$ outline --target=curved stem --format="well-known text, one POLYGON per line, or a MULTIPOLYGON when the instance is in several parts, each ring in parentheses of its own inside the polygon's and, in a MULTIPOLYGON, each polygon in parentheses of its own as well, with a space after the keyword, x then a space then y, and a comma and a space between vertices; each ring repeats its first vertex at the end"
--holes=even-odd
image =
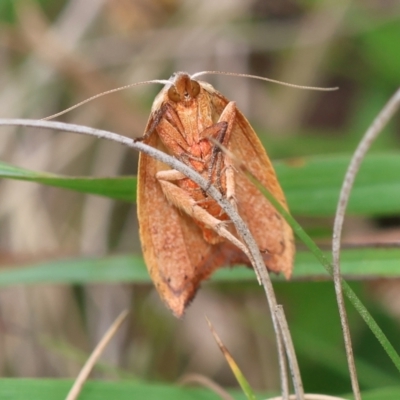
POLYGON ((334 223, 332 246, 334 284, 344 338, 345 345, 353 392, 355 399, 360 400, 361 396, 357 376, 348 324, 343 295, 342 281, 340 269, 340 252, 341 236, 345 213, 350 195, 357 173, 366 154, 373 142, 393 115, 398 109, 400 102, 400 88, 392 97, 375 119, 360 142, 352 158, 346 173, 341 190, 334 223))

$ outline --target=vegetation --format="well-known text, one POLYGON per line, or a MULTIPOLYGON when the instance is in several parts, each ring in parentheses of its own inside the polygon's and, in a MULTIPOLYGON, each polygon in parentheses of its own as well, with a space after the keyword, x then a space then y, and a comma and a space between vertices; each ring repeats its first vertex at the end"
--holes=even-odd
MULTIPOLYGON (((83 136, 19 127, 1 127, 0 200, 0 397, 53 399, 65 397, 84 362, 122 309, 131 309, 128 319, 106 349, 79 399, 131 398, 212 399, 219 397, 209 389, 180 386, 176 382, 187 373, 202 374, 227 389, 236 400, 245 398, 213 338, 203 315, 207 316, 259 399, 280 391, 274 338, 265 296, 252 271, 240 266, 219 271, 203 286, 182 320, 175 319, 159 300, 151 284, 140 251, 135 207, 137 154, 120 145, 83 136)), ((276 5, 261 1, 198 2, 151 0, 99 1, 1 0, 0 9, 0 118, 42 119, 107 89, 151 79, 166 79, 175 71, 222 70, 260 75, 300 85, 339 87, 335 92, 304 91, 243 78, 218 76, 202 77, 234 101, 251 122, 272 159, 293 216, 330 259, 333 220, 344 176, 357 143, 399 85, 398 38, 400 34, 400 6, 395 2, 368 2, 286 1, 276 5)), ((400 223, 400 147, 398 114, 385 128, 363 162, 350 197, 342 243, 342 273, 397 350, 399 329, 400 223)), ((294 275, 290 283, 273 275, 275 291, 288 319, 306 392, 350 397, 351 388, 333 285, 323 266, 298 239, 294 275)), ((104 129, 131 137, 141 137, 158 86, 152 84, 103 97, 62 116, 58 120, 104 129)), ((400 395, 398 370, 356 310, 346 302, 363 400, 397 399, 400 395)))

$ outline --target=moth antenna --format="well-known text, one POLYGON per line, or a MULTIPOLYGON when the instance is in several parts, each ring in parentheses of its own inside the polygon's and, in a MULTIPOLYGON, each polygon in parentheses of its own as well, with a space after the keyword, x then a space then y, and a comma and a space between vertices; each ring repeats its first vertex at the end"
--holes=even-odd
POLYGON ((202 71, 192 75, 191 78, 193 78, 208 74, 221 75, 235 76, 240 77, 244 77, 261 80, 269 82, 276 83, 281 85, 299 89, 311 90, 320 91, 332 91, 340 89, 337 87, 325 88, 321 87, 305 86, 293 84, 281 81, 263 77, 252 75, 240 73, 227 72, 219 71, 202 71))
POLYGON ((164 84, 170 84, 171 82, 167 80, 150 80, 148 81, 144 81, 131 84, 120 87, 103 92, 93 96, 70 107, 62 111, 57 113, 41 119, 42 120, 49 120, 64 114, 89 102, 103 96, 120 91, 136 86, 141 85, 155 83, 164 84))

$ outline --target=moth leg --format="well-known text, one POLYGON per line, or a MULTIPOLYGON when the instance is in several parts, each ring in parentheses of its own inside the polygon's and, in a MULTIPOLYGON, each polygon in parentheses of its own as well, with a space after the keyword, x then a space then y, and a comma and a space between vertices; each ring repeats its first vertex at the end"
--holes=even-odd
POLYGON ((157 172, 156 175, 157 180, 161 183, 163 181, 169 181, 169 182, 187 178, 184 174, 174 169, 170 170, 166 170, 157 172))
POLYGON ((166 171, 161 171, 156 174, 156 177, 160 184, 163 192, 169 202, 179 209, 183 211, 195 220, 200 222, 216 232, 217 234, 226 239, 235 245, 241 250, 252 260, 252 258, 246 246, 231 233, 227 230, 225 222, 221 221, 214 217, 201 207, 197 203, 186 191, 180 188, 170 181, 184 178, 186 176, 175 170, 170 170, 166 171))
POLYGON ((228 200, 235 209, 237 209, 237 204, 235 186, 235 174, 236 170, 231 160, 228 156, 226 156, 225 161, 225 171, 224 171, 226 179, 226 196, 228 200))
POLYGON ((148 139, 153 133, 156 129, 163 117, 167 109, 166 104, 164 104, 155 112, 154 117, 150 125, 141 138, 135 138, 135 141, 144 141, 148 139))
MULTIPOLYGON (((213 138, 219 143, 223 143, 226 133, 228 129, 228 123, 225 121, 220 121, 215 124, 201 132, 201 136, 203 136, 208 139, 213 138)), ((218 170, 218 165, 221 161, 221 150, 214 142, 210 158, 211 159, 209 165, 208 169, 209 185, 211 185, 213 172, 218 170)))
MULTIPOLYGON (((176 170, 168 170, 164 171, 161 171, 157 172, 156 177, 157 179, 160 183, 163 188, 161 180, 162 181, 172 182, 187 178, 187 176, 176 170)), ((209 201, 209 198, 205 198, 200 200, 195 200, 189 195, 191 199, 195 202, 196 206, 209 201)), ((200 187, 199 187, 192 189, 195 191, 199 191, 197 192, 203 191, 200 187)), ((224 221, 225 224, 228 221, 224 221)), ((176 206, 175 202, 173 204, 176 206)), ((184 191, 183 189, 180 190, 184 191)))
MULTIPOLYGON (((215 139, 224 146, 228 148, 236 116, 236 103, 231 100, 224 109, 221 114, 218 122, 227 122, 227 128, 225 131, 221 131, 220 135, 215 139)), ((223 160, 224 158, 224 171, 226 179, 226 197, 235 208, 237 208, 237 204, 235 196, 235 169, 233 164, 228 154, 225 154, 223 160)), ((215 145, 213 151, 212 160, 210 164, 210 168, 214 168, 218 164, 218 160, 222 152, 221 148, 215 145)))
MULTIPOLYGON (((204 129, 200 134, 201 141, 207 140, 208 143, 210 138, 215 138, 215 140, 220 141, 219 138, 224 136, 228 126, 226 122, 222 121, 223 122, 218 122, 204 129)), ((206 165, 208 164, 208 184, 207 189, 212 183, 212 179, 213 171, 218 170, 217 160, 219 156, 215 152, 215 144, 211 143, 212 146, 210 154, 205 155, 203 160, 206 165)))
POLYGON ((187 154, 189 149, 188 143, 186 139, 185 131, 183 126, 176 111, 172 108, 170 104, 165 103, 155 112, 151 123, 144 135, 138 140, 147 140, 156 130, 165 146, 172 151, 174 155, 179 156, 187 154))
POLYGON ((200 157, 195 156, 189 153, 183 153, 179 155, 179 159, 183 162, 188 165, 190 165, 190 161, 196 161, 200 163, 204 162, 204 159, 200 157))
POLYGON ((212 137, 225 146, 228 143, 232 130, 236 115, 236 104, 234 101, 230 101, 225 107, 216 123, 204 129, 200 134, 200 139, 206 139, 212 137))

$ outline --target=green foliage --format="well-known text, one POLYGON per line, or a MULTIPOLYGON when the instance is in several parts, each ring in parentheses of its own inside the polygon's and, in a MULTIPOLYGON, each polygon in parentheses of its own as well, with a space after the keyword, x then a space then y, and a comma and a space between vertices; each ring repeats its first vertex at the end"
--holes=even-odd
MULTIPOLYGON (((287 197, 292 214, 304 216, 330 216, 334 214, 343 177, 350 160, 349 156, 340 155, 322 156, 300 158, 295 160, 282 161, 275 164, 277 174, 287 197)), ((398 178, 398 172, 400 168, 400 152, 386 152, 368 156, 362 166, 356 181, 349 204, 348 210, 349 214, 374 216, 379 215, 390 215, 400 212, 400 182, 398 178)), ((87 177, 68 177, 23 169, 0 161, 0 177, 29 181, 73 190, 85 193, 101 195, 115 199, 129 201, 134 201, 136 197, 136 177, 93 178, 87 177)))
MULTIPOLYGON (((219 400, 220 396, 206 389, 182 387, 152 383, 111 382, 93 381, 89 381, 85 385, 79 398, 83 400, 96 400, 112 398, 117 398, 120 400, 139 398, 149 400, 185 400, 219 400)), ((67 393, 73 382, 72 380, 46 379, 3 379, 0 379, 0 397, 10 399, 19 399, 23 400, 28 398, 46 400, 57 400, 66 397, 67 393)), ((363 399, 368 400, 397 400, 400 396, 400 387, 392 386, 394 387, 367 391, 363 392, 363 399)), ((229 391, 235 400, 243 400, 246 398, 244 394, 237 391, 229 391)), ((261 394, 259 398, 266 398, 266 394, 261 394)))
MULTIPOLYGON (((4 267, 0 272, 0 286, 6 286, 22 284, 58 283, 63 284, 112 283, 150 283, 150 278, 148 274, 142 257, 134 255, 119 255, 98 258, 82 257, 48 261, 17 268, 13 267, 4 267)), ((398 264, 400 257, 400 248, 357 248, 342 250, 341 265, 343 276, 348 279, 375 279, 400 278, 400 270, 398 264)), ((303 251, 297 251, 293 276, 293 280, 326 280, 330 277, 312 253, 303 251)), ((254 273, 251 269, 243 267, 235 267, 234 269, 220 269, 211 277, 212 282, 254 282, 254 273)), ((281 276, 274 276, 273 280, 283 280, 281 276)), ((325 256, 329 259, 331 254, 326 251, 325 256)))
POLYGON ((69 177, 41 172, 32 171, 0 162, 0 177, 20 180, 34 182, 56 187, 68 189, 83 193, 100 195, 119 200, 131 201, 135 201, 136 195, 136 177, 95 178, 87 177, 69 177))

